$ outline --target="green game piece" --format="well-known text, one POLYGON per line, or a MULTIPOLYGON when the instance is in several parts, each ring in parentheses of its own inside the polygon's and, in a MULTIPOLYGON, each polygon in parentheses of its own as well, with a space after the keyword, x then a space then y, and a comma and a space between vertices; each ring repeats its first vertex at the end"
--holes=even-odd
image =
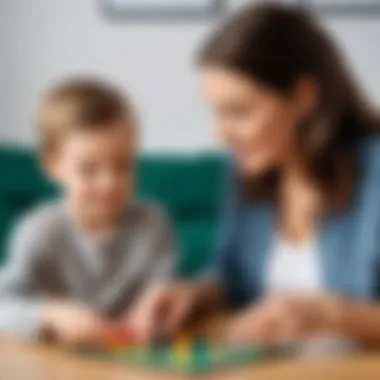
POLYGON ((161 345, 154 345, 149 349, 149 353, 147 358, 147 362, 151 365, 155 367, 165 367, 167 366, 169 361, 168 354, 168 349, 161 345))
POLYGON ((209 347, 205 339, 201 338, 197 338, 193 343, 193 360, 191 364, 191 368, 190 370, 198 372, 201 371, 206 371, 211 368, 210 351, 209 347))

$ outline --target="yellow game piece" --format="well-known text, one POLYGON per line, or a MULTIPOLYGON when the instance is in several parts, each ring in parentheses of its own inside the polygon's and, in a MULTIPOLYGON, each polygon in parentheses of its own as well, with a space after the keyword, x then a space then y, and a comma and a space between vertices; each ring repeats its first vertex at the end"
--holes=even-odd
POLYGON ((182 334, 175 340, 173 344, 172 353, 175 364, 180 365, 184 365, 188 364, 190 357, 192 349, 192 339, 189 335, 185 334, 182 334))

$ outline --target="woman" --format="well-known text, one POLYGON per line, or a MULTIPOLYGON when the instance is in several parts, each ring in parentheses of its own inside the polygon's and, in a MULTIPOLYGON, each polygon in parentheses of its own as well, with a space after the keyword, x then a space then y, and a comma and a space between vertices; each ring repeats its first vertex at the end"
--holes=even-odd
POLYGON ((238 342, 273 343, 293 342, 320 333, 338 334, 363 343, 380 343, 380 257, 380 140, 376 136, 380 123, 351 78, 333 44, 323 30, 302 11, 279 5, 249 6, 226 22, 211 38, 201 52, 200 65, 203 87, 207 98, 216 114, 220 136, 232 152, 228 197, 223 217, 224 230, 213 268, 213 275, 191 283, 176 283, 158 287, 143 298, 131 316, 137 330, 145 340, 159 327, 171 333, 179 328, 190 313, 200 306, 216 309, 224 303, 241 310, 232 322, 228 332, 231 339, 238 342))

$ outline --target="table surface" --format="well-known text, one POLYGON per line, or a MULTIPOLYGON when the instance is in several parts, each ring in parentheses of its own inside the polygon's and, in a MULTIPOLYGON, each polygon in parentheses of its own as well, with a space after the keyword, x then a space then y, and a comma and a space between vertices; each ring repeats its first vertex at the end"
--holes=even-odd
MULTIPOLYGON (((126 366, 92 361, 75 356, 56 348, 29 343, 23 343, 0 338, 0 378, 10 380, 28 379, 33 380, 66 380, 71 379, 112 380, 174 380, 189 379, 189 376, 181 376, 164 372, 140 369, 126 366)), ((380 379, 380 354, 363 354, 342 357, 295 360, 288 360, 267 362, 263 364, 254 364, 240 368, 196 377, 205 380, 222 380, 237 379, 241 380, 304 379, 310 380, 321 379, 325 380, 348 379, 380 379)))

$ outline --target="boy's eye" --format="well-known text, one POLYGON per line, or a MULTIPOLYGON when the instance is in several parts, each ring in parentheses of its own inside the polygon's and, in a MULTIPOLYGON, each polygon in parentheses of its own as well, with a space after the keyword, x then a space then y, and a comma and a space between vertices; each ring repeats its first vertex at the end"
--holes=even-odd
POLYGON ((112 162, 104 163, 102 164, 90 162, 85 162, 78 166, 78 170, 79 174, 84 177, 89 178, 93 177, 100 173, 105 171, 111 174, 121 176, 126 176, 130 174, 133 170, 133 166, 131 160, 120 159, 122 160, 115 160, 112 162))

